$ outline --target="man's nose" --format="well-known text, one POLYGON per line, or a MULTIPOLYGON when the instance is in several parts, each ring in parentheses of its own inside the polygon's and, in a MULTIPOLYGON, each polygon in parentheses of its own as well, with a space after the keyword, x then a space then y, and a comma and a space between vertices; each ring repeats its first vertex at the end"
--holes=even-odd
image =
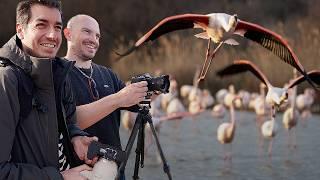
POLYGON ((58 37, 59 33, 62 33, 60 32, 59 32, 55 29, 54 28, 50 28, 50 29, 47 33, 46 35, 48 36, 46 37, 52 40, 56 39, 58 37))

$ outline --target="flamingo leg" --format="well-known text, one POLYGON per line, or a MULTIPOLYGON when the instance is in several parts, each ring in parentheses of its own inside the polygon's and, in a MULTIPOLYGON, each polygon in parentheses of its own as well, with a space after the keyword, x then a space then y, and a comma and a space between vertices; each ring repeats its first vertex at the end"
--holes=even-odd
POLYGON ((289 137, 289 142, 288 146, 291 150, 295 150, 296 148, 296 132, 295 134, 296 128, 293 127, 292 129, 288 131, 289 136, 288 139, 289 137))
POLYGON ((205 66, 207 62, 209 57, 210 57, 210 52, 211 42, 211 38, 209 38, 207 46, 206 55, 206 57, 202 67, 201 72, 199 76, 197 84, 199 81, 199 80, 202 76, 205 70, 205 66))
POLYGON ((292 137, 293 141, 292 139, 293 143, 293 149, 296 150, 297 148, 297 140, 296 133, 297 129, 295 126, 292 130, 292 137))
POLYGON ((292 143, 291 134, 291 130, 288 130, 287 133, 287 145, 290 150, 291 147, 291 141, 292 143))
POLYGON ((226 146, 226 144, 223 144, 223 158, 225 162, 226 162, 228 158, 228 154, 226 146))
POLYGON ((223 164, 224 164, 223 166, 225 170, 228 170, 230 168, 230 164, 229 159, 230 161, 229 156, 230 156, 229 149, 229 144, 223 144, 223 160, 224 160, 223 164))
POLYGON ((271 160, 272 157, 272 149, 273 143, 273 139, 272 137, 269 143, 268 152, 268 154, 271 160))
POLYGON ((256 126, 259 133, 257 134, 259 134, 257 138, 259 151, 258 152, 259 157, 262 157, 263 154, 264 140, 261 129, 261 127, 263 123, 264 119, 262 118, 265 118, 261 116, 257 116, 255 122, 256 122, 256 126))
POLYGON ((310 116, 311 118, 311 112, 308 110, 303 110, 301 114, 301 119, 302 125, 305 129, 307 126, 307 121, 310 116))
MULTIPOLYGON (((271 160, 272 156, 272 150, 273 142, 274 138, 272 134, 271 137, 271 139, 269 143, 268 152, 269 157, 271 160)), ((271 111, 272 118, 273 122, 275 120, 276 110, 274 105, 273 104, 271 111)), ((273 132, 274 125, 273 123, 272 126, 272 130, 273 132)))
POLYGON ((230 143, 230 149, 229 156, 230 168, 232 165, 232 143, 230 143))
POLYGON ((226 153, 225 158, 225 168, 227 169, 231 169, 232 167, 232 143, 228 144, 225 144, 225 145, 227 148, 226 152, 224 153, 226 153))
POLYGON ((287 130, 286 135, 287 133, 287 141, 286 139, 287 143, 287 153, 286 151, 287 160, 291 159, 290 158, 291 143, 292 142, 291 139, 291 130, 287 130))
POLYGON ((197 83, 198 83, 203 80, 204 80, 205 77, 207 73, 212 61, 215 56, 215 55, 217 52, 221 47, 223 43, 224 42, 219 43, 219 44, 213 51, 211 55, 210 54, 210 47, 211 37, 208 42, 208 46, 207 51, 206 58, 203 64, 201 72, 197 83), (210 56, 210 60, 209 58, 210 56))

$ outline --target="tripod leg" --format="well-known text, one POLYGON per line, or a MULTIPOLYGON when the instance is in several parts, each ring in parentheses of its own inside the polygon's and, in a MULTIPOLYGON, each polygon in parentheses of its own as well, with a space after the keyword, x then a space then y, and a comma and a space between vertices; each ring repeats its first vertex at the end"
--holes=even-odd
POLYGON ((141 166, 143 169, 144 163, 144 128, 145 124, 143 121, 140 125, 139 130, 137 142, 136 151, 135 167, 134 172, 133 179, 135 180, 139 179, 139 174, 138 176, 139 170, 139 165, 141 161, 141 166))
POLYGON ((118 169, 118 171, 116 179, 118 180, 120 179, 120 175, 122 176, 124 175, 125 167, 127 163, 130 153, 136 137, 138 133, 139 127, 141 126, 142 122, 142 118, 140 114, 138 114, 130 136, 128 140, 128 142, 125 149, 126 156, 124 161, 122 162, 121 163, 118 169))
POLYGON ((168 165, 164 155, 160 144, 154 127, 153 124, 151 117, 152 116, 148 116, 149 119, 146 121, 149 123, 151 130, 156 142, 157 147, 159 151, 161 159, 163 163, 163 168, 164 172, 168 175, 169 180, 172 180, 172 177, 170 171, 169 165, 168 165))

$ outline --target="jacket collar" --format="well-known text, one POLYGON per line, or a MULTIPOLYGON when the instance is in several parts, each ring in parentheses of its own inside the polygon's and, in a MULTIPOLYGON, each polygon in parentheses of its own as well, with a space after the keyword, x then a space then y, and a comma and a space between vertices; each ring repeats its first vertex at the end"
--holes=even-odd
POLYGON ((22 47, 21 40, 16 36, 18 35, 14 35, 1 49, 0 47, 0 56, 9 60, 14 64, 19 67, 23 69, 26 73, 30 73, 32 69, 32 61, 30 60, 30 56, 26 54, 26 53, 22 51, 22 47))

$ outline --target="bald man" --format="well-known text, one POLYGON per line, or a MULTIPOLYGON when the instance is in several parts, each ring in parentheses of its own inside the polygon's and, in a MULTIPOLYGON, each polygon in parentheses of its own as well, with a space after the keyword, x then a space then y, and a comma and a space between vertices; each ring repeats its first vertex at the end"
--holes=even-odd
MULTIPOLYGON (((120 115, 120 108, 132 107, 142 101, 147 94, 147 82, 145 81, 128 85, 127 87, 111 69, 94 63, 92 61, 99 47, 100 33, 99 23, 93 18, 87 15, 76 15, 69 20, 67 26, 64 30, 64 34, 67 40, 68 49, 65 58, 71 61, 75 61, 75 65, 70 74, 74 93, 77 104, 77 122, 80 128, 83 129, 90 134, 98 137, 100 142, 119 148, 121 148, 120 135, 119 137, 120 115)), ((137 110, 137 108, 132 108, 132 110, 137 110)))

